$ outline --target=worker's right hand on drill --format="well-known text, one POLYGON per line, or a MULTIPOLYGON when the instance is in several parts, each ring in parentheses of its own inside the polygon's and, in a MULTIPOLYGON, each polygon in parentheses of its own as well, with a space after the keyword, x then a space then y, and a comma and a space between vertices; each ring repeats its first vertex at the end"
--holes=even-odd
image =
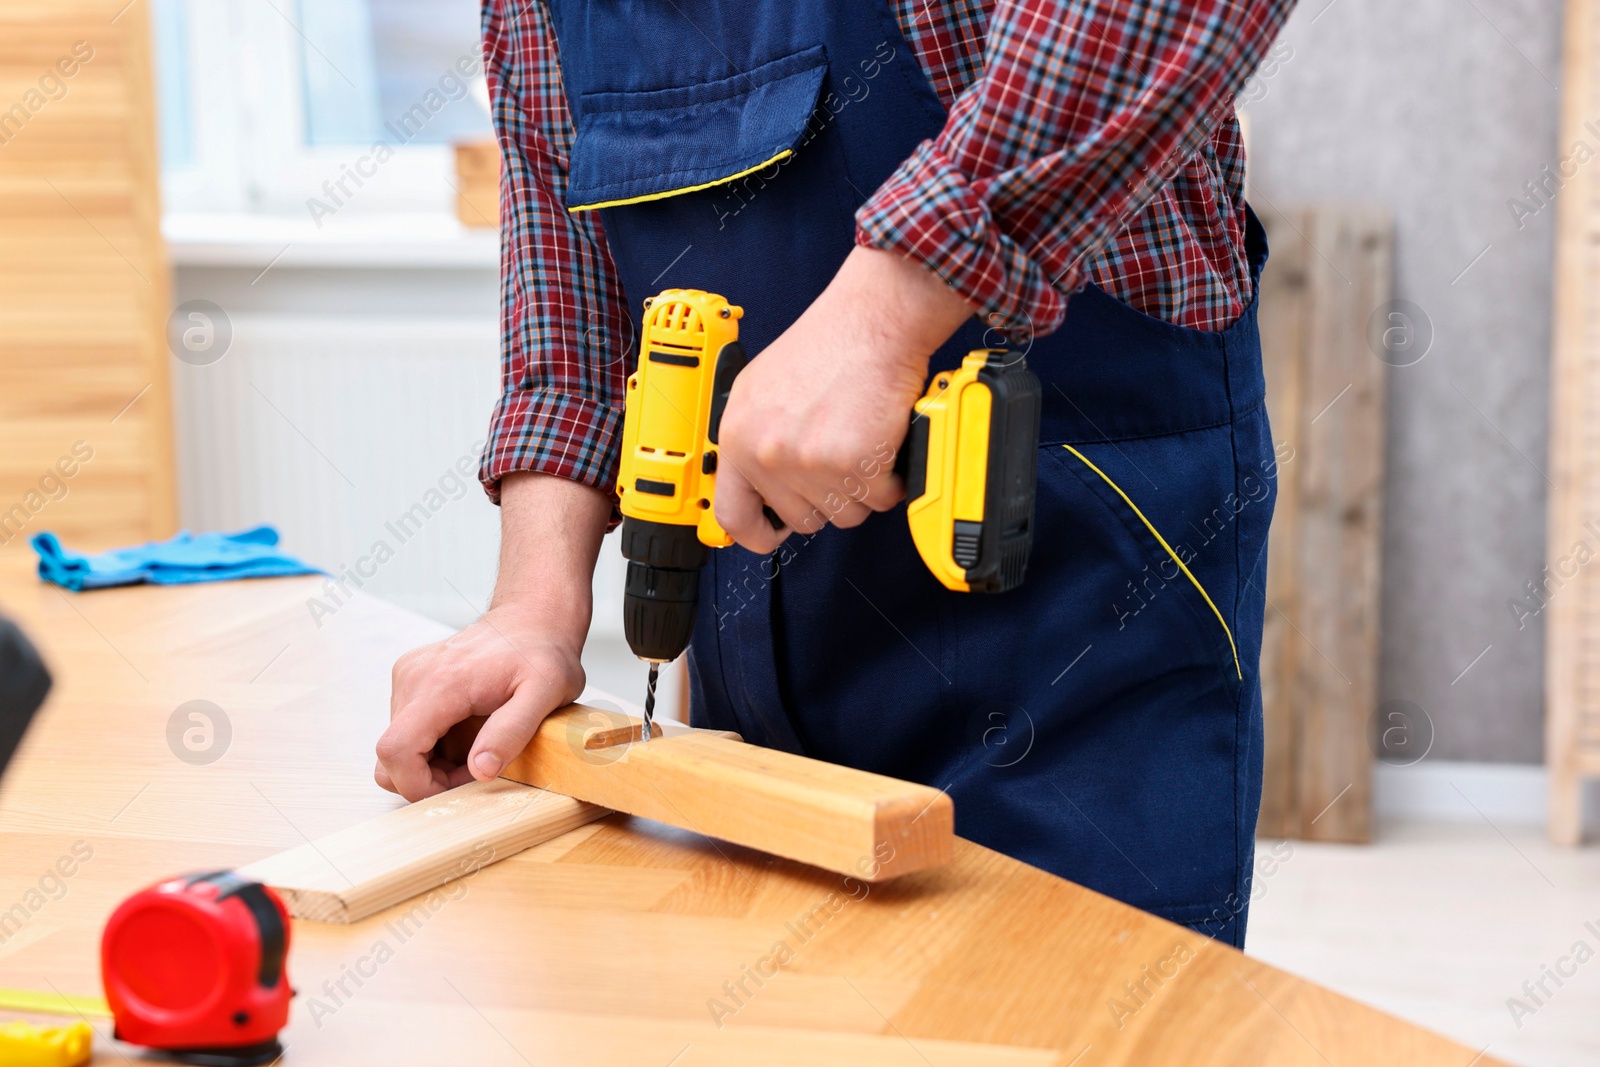
POLYGON ((965 301, 929 270, 892 252, 856 247, 826 289, 797 320, 742 371, 734 383, 722 422, 715 515, 720 525, 742 546, 759 554, 773 551, 794 530, 813 534, 824 524, 850 528, 898 503, 905 491, 893 471, 894 458, 905 437, 913 404, 923 393, 931 354, 973 313, 965 301), (763 504, 771 507, 785 524, 776 531, 764 515, 763 504))
POLYGON ((514 474, 502 480, 502 559, 493 602, 487 614, 455 635, 405 654, 394 666, 390 725, 377 743, 376 782, 414 802, 473 779, 490 780, 523 749, 547 714, 579 697, 585 681, 579 658, 591 619, 593 566, 612 506, 607 493, 548 475, 514 474), (469 735, 477 728, 465 758, 454 759, 434 751, 448 732, 454 741, 458 725, 469 735))

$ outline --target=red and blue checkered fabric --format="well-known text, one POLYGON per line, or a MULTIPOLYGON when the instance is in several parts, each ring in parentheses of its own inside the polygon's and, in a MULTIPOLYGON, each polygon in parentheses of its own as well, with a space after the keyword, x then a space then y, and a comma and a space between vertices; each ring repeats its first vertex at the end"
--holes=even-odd
MULTIPOLYGON (((1048 333, 1061 323, 1071 291, 1091 282, 1151 316, 1194 329, 1221 330, 1240 315, 1252 297, 1244 247, 1244 156, 1232 102, 1286 20, 1292 0, 891 0, 900 26, 950 116, 940 136, 923 144, 857 213, 857 244, 899 252, 934 269, 993 324, 1048 333)), ((513 471, 541 471, 610 490, 616 476, 631 328, 598 213, 565 211, 567 167, 573 136, 550 18, 541 0, 484 0, 486 67, 505 166, 502 181, 503 385, 480 475, 493 499, 501 477, 513 471)))

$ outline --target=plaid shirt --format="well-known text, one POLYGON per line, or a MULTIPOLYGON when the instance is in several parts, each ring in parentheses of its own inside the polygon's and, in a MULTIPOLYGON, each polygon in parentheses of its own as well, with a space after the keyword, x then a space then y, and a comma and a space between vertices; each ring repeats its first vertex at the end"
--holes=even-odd
MULTIPOLYGON (((1187 327, 1218 331, 1239 316, 1252 297, 1244 247, 1243 148, 1232 102, 1284 22, 1294 0, 891 0, 898 22, 950 118, 939 136, 922 144, 857 213, 857 243, 906 255, 938 273, 994 326, 1046 334, 1061 324, 1070 292, 1090 282, 1152 316, 1187 327)), ((543 0, 485 0, 486 69, 502 153, 503 394, 496 408, 480 475, 493 500, 501 477, 513 471, 541 471, 610 490, 615 483, 632 328, 598 214, 565 211, 567 165, 574 134, 564 95, 554 35, 543 0)))

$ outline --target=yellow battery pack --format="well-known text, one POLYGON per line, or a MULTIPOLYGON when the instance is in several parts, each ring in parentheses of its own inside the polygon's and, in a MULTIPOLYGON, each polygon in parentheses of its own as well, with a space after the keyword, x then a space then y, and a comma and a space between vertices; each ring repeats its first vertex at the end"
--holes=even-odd
POLYGON ((1009 591, 1022 583, 1032 543, 1041 393, 1039 382, 1022 357, 1004 350, 981 349, 970 352, 957 370, 936 374, 923 397, 917 401, 898 469, 906 483, 908 519, 913 540, 923 561, 938 580, 951 590, 994 593, 1009 591))

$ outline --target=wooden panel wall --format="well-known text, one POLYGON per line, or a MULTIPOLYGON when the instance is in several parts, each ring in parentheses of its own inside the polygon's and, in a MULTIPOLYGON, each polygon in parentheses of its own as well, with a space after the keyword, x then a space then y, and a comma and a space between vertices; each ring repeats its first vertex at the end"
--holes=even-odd
POLYGON ((1279 460, 1278 499, 1270 538, 1266 618, 1261 668, 1265 719, 1265 767, 1260 834, 1361 843, 1371 838, 1372 722, 1377 703, 1378 639, 1386 364, 1373 350, 1367 325, 1390 299, 1392 226, 1382 214, 1356 209, 1316 208, 1264 215, 1273 257, 1262 280, 1260 316, 1269 410, 1279 460))
POLYGON ((1600 41, 1600 5, 1593 0, 1568 0, 1560 145, 1564 179, 1568 166, 1574 171, 1557 199, 1557 221, 1549 476, 1552 480, 1547 529, 1547 572, 1542 593, 1546 631, 1546 758, 1550 782, 1548 834, 1558 843, 1576 845, 1582 839, 1581 796, 1583 779, 1600 777, 1600 574, 1592 559, 1600 556, 1600 190, 1591 160, 1572 167, 1568 157, 1580 141, 1592 152, 1600 146, 1594 118, 1600 114, 1600 71, 1595 60, 1600 41))
POLYGON ((28 552, 26 540, 41 529, 53 529, 69 543, 108 546, 167 535, 175 521, 165 322, 169 309, 169 279, 159 228, 160 201, 148 2, 120 0, 6 0, 0 7, 0 553, 28 552))

